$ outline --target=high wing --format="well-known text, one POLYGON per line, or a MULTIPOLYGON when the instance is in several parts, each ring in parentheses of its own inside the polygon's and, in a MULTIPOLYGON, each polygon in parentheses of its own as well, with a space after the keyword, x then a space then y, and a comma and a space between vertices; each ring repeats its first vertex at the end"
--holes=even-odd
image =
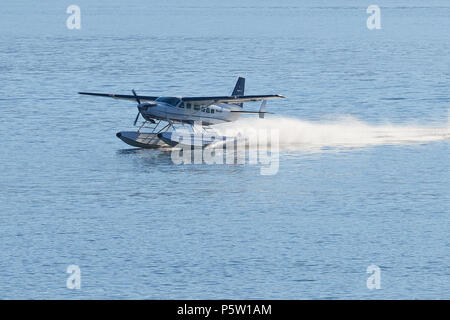
POLYGON ((183 97, 181 98, 183 102, 188 102, 201 105, 208 105, 216 103, 239 103, 263 100, 285 98, 281 95, 238 95, 236 96, 217 96, 195 97, 183 97))
MULTIPOLYGON (((188 102, 197 104, 202 105, 208 105, 216 103, 239 103, 272 99, 285 98, 281 95, 237 95, 235 96, 215 96, 193 97, 183 97, 180 99, 184 102, 188 102)), ((86 95, 105 97, 124 100, 130 100, 135 101, 137 97, 140 101, 152 101, 157 100, 158 96, 127 95, 115 94, 100 93, 84 92, 79 92, 79 94, 86 95)))
POLYGON ((129 100, 136 101, 136 97, 137 98, 141 101, 152 101, 156 100, 159 96, 144 96, 136 95, 138 96, 130 95, 108 94, 102 93, 79 92, 78 92, 79 94, 86 95, 115 98, 113 99, 129 100))

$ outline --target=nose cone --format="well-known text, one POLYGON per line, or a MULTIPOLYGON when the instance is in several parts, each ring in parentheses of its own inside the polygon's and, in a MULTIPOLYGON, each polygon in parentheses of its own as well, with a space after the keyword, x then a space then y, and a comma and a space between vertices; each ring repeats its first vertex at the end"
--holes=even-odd
POLYGON ((137 107, 140 113, 141 111, 141 113, 147 111, 148 107, 147 104, 139 104, 137 107))

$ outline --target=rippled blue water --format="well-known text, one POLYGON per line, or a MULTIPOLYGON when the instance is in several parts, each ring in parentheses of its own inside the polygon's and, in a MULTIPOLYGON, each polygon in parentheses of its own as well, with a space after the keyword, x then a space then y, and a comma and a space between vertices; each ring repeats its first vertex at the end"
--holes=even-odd
POLYGON ((340 152, 325 149, 321 152, 285 151, 280 154, 280 169, 275 176, 263 176, 255 165, 174 165, 168 152, 132 149, 114 136, 117 131, 131 129, 136 110, 133 103, 76 95, 80 91, 128 93, 132 87, 142 94, 211 95, 229 94, 238 75, 247 77, 247 94, 282 93, 288 99, 268 103, 269 111, 315 123, 350 115, 371 126, 383 124, 445 127, 450 103, 450 4, 446 1, 380 1, 382 30, 368 30, 366 24, 368 3, 316 1, 226 1, 155 2, 151 1, 115 1, 76 1, 81 9, 81 30, 66 29, 66 9, 73 1, 5 1, 0 12, 0 164, 0 298, 157 298, 285 298, 289 299, 328 298, 450 298, 449 217, 450 205, 449 140, 390 145, 369 145, 340 152), (66 289, 67 265, 78 264, 82 274, 81 290, 66 289), (366 268, 373 263, 381 268, 381 290, 368 290, 366 268))

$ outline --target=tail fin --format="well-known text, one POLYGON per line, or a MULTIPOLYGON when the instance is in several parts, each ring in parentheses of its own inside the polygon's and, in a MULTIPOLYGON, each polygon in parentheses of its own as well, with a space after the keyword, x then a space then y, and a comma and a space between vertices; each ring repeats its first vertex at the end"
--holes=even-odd
POLYGON ((233 91, 232 94, 234 96, 240 95, 244 95, 245 83, 245 78, 241 77, 239 77, 237 81, 233 91))
MULTIPOLYGON (((244 95, 245 85, 245 78, 241 77, 239 77, 234 88, 233 93, 232 91, 232 96, 244 95)), ((239 103, 241 104, 237 104, 242 108, 243 108, 243 103, 239 103)))

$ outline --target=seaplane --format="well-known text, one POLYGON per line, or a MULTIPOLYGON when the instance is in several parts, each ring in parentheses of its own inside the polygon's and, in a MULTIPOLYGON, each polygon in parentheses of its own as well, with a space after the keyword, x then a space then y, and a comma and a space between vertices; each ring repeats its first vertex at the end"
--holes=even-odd
POLYGON ((115 135, 124 142, 134 147, 151 149, 160 148, 170 148, 178 146, 198 147, 202 148, 220 143, 226 143, 231 140, 235 141, 240 137, 223 136, 213 127, 217 124, 236 121, 244 114, 257 114, 262 119, 267 112, 266 107, 267 100, 285 98, 281 95, 244 95, 245 85, 245 78, 239 77, 230 96, 198 96, 188 97, 139 95, 132 89, 132 95, 85 92, 78 92, 83 95, 106 97, 122 100, 136 101, 138 112, 132 125, 136 126, 141 116, 144 120, 137 131, 120 131, 115 135), (243 110, 243 103, 262 101, 259 111, 243 110))

